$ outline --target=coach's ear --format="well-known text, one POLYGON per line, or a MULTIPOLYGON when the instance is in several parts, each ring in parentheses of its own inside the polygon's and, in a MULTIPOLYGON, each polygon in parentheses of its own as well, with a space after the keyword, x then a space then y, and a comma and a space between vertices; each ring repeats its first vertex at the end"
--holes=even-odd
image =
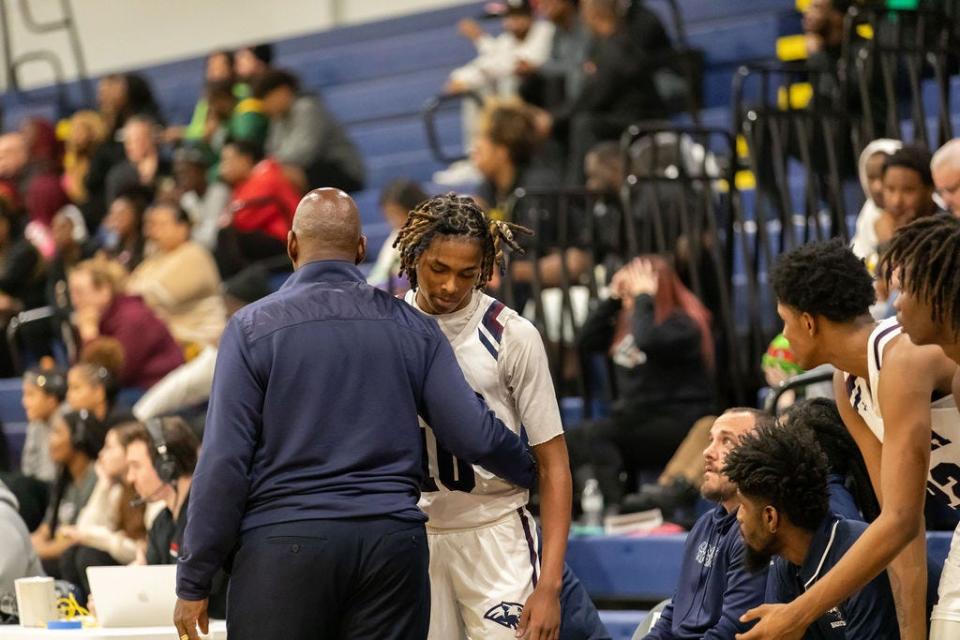
POLYGON ((299 244, 298 239, 294 231, 290 230, 288 233, 287 242, 287 254, 293 265, 294 269, 298 269, 299 249, 299 244))
POLYGON ((359 265, 359 264, 363 263, 366 257, 367 249, 367 237, 361 234, 360 237, 357 248, 357 252, 355 260, 355 264, 359 265))

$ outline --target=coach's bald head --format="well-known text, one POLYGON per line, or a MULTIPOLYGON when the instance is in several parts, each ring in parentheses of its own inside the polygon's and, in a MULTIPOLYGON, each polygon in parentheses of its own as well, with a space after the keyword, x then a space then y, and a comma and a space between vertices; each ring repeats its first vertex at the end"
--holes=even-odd
POLYGON ((366 252, 366 238, 362 235, 359 212, 353 199, 340 189, 322 188, 309 192, 301 201, 296 210, 291 231, 288 236, 288 254, 296 269, 310 262, 322 260, 342 260, 358 264, 364 260, 366 252))

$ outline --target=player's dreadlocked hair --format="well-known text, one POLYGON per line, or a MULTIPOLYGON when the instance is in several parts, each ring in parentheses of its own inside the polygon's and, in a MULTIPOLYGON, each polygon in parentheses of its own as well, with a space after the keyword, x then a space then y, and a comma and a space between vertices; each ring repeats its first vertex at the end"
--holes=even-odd
POLYGON ((900 229, 894 237, 880 262, 880 274, 889 283, 895 270, 899 269, 900 287, 922 301, 930 304, 934 318, 949 323, 955 336, 960 334, 960 231, 960 220, 948 214, 919 218, 900 229))
POLYGON ((401 264, 401 274, 406 275, 412 288, 417 288, 417 261, 436 236, 458 236, 478 239, 483 245, 483 256, 477 289, 483 288, 494 275, 493 269, 496 264, 502 271, 504 264, 503 244, 518 253, 524 253, 517 241, 517 234, 533 234, 525 227, 510 223, 488 219, 482 210, 472 198, 450 193, 425 200, 411 211, 406 223, 400 230, 393 246, 400 252, 401 264))
POLYGON ((827 457, 829 472, 843 477, 845 485, 851 493, 865 520, 870 523, 879 516, 880 509, 861 453, 855 442, 845 427, 834 401, 826 398, 815 398, 798 401, 786 410, 780 420, 787 419, 782 428, 804 428, 810 430, 827 457))

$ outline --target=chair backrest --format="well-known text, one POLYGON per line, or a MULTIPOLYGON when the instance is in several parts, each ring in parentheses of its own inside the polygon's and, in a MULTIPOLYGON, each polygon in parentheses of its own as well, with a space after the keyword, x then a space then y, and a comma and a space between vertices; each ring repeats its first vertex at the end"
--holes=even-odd
POLYGON ((663 601, 649 611, 647 615, 635 631, 631 640, 640 640, 650 632, 666 606, 670 604, 672 600, 668 599, 663 601))

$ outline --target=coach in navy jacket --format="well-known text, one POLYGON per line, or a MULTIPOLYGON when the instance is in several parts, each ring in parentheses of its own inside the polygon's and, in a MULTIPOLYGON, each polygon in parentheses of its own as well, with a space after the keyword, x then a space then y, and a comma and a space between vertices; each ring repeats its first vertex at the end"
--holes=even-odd
POLYGON ((520 440, 502 425, 467 385, 447 340, 432 319, 386 293, 368 286, 354 263, 362 260, 365 248, 355 203, 340 190, 322 189, 311 192, 299 203, 287 249, 297 269, 280 291, 238 312, 229 323, 221 342, 201 454, 192 485, 189 518, 177 580, 178 605, 175 620, 179 633, 194 639, 214 573, 235 553, 228 603, 228 632, 232 640, 282 638, 425 638, 429 619, 428 559, 422 513, 417 506, 424 459, 418 413, 432 426, 440 443, 457 456, 527 488, 534 479, 534 461, 520 440))
POLYGON ((732 640, 736 634, 746 631, 750 626, 739 622, 739 617, 747 610, 762 603, 767 576, 766 570, 751 574, 744 565, 745 550, 737 523, 736 510, 728 513, 723 505, 718 505, 714 510, 701 516, 687 537, 683 562, 677 590, 672 601, 663 611, 660 618, 645 640, 732 640))

